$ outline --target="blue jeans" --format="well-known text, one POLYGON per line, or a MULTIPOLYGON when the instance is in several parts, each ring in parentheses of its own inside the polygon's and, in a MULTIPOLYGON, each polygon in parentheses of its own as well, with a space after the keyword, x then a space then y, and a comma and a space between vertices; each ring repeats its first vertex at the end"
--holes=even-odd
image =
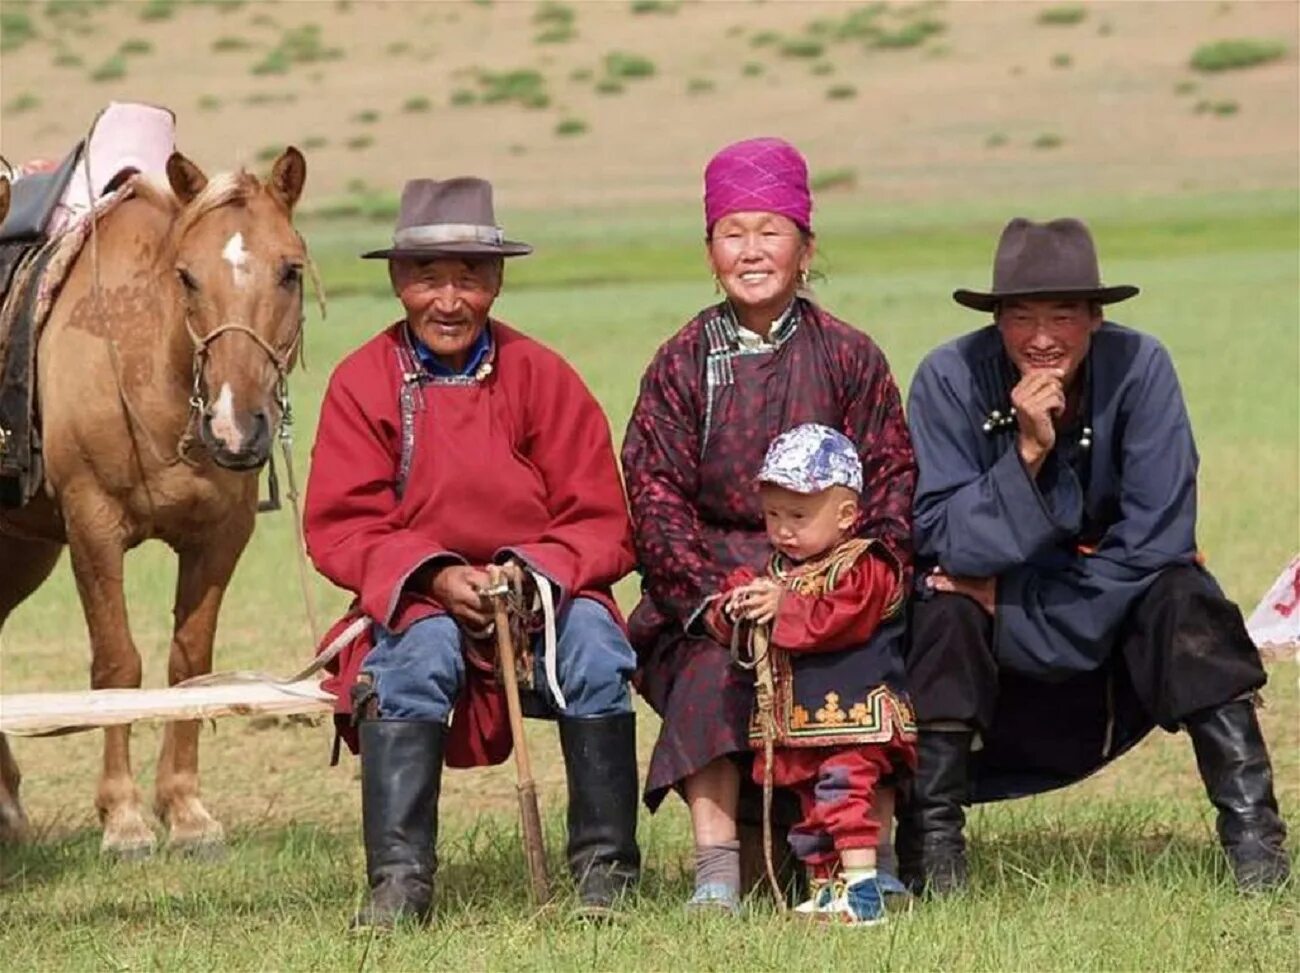
MULTIPOLYGON (((567 706, 561 711, 546 684, 541 636, 534 638, 536 694, 554 714, 578 718, 608 716, 633 712, 629 684, 636 665, 635 654, 622 630, 604 605, 594 599, 576 598, 558 616, 556 655, 558 682, 567 706)), ((371 677, 378 698, 380 718, 447 722, 465 678, 461 631, 449 615, 440 615, 419 620, 401 633, 393 633, 377 626, 375 644, 365 660, 362 671, 371 677)))

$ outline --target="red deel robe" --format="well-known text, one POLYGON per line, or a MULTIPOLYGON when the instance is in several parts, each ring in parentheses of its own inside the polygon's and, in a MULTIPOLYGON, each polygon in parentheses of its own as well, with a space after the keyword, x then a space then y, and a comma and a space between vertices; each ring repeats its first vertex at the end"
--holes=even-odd
MULTIPOLYGON (((578 375, 556 352, 494 320, 491 368, 486 378, 428 378, 417 387, 412 427, 413 449, 404 491, 397 495, 403 438, 400 390, 413 365, 402 322, 391 326, 348 356, 334 371, 324 399, 307 487, 304 519, 307 550, 320 573, 357 596, 353 609, 394 632, 443 609, 425 592, 411 590, 406 583, 420 567, 436 559, 482 566, 517 557, 554 583, 557 612, 574 596, 596 597, 616 613, 610 587, 634 567, 629 518, 605 415, 578 375)), ((455 767, 497 761, 508 755, 508 730, 496 685, 471 665, 454 721, 447 759, 455 767)), ((337 698, 337 714, 350 716, 350 691, 370 643, 367 636, 340 654, 335 677, 324 684, 337 698)))

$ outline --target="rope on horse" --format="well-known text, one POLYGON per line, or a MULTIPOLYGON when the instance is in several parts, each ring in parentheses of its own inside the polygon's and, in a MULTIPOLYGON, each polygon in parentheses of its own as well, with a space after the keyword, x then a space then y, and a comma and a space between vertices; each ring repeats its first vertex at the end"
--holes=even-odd
POLYGON ((777 877, 773 856, 772 808, 774 784, 773 758, 777 729, 775 711, 775 680, 772 665, 769 624, 737 623, 732 632, 732 657, 737 664, 754 672, 755 680, 755 720, 762 735, 764 765, 762 807, 762 834, 766 875, 779 911, 787 911, 785 897, 777 877), (742 627, 746 632, 747 646, 742 650, 740 643, 742 627))

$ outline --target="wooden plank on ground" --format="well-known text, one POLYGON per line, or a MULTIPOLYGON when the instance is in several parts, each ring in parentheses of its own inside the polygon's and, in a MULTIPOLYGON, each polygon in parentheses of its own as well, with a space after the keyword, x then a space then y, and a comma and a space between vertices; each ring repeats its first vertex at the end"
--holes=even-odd
POLYGON ((322 690, 314 677, 283 685, 265 681, 234 680, 215 684, 153 689, 111 689, 74 692, 17 694, 0 696, 0 732, 21 735, 53 735, 141 721, 204 719, 233 715, 283 715, 326 712, 333 708, 334 697, 322 690))

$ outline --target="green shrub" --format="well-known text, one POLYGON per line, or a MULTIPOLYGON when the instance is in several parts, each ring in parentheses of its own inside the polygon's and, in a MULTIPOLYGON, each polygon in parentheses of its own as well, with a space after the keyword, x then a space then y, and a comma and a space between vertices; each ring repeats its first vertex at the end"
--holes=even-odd
POLYGON ((477 79, 481 90, 480 95, 482 102, 489 104, 515 102, 527 108, 537 109, 547 107, 551 101, 545 89, 545 80, 541 73, 533 69, 517 69, 499 72, 480 71, 477 79))
POLYGON ((467 89, 455 89, 450 96, 450 105, 454 107, 462 107, 472 105, 476 103, 478 99, 476 94, 472 91, 467 89))
POLYGON ((1058 53, 1052 56, 1051 62, 1052 66, 1060 69, 1069 68, 1073 63, 1071 54, 1066 53, 1058 53))
POLYGON ((1235 115, 1239 110, 1239 104, 1234 100, 1227 100, 1214 102, 1203 99, 1196 104, 1194 111, 1198 114, 1210 113, 1221 116, 1235 115))
POLYGON ((1251 67, 1281 58, 1287 51, 1285 43, 1274 40, 1246 39, 1229 39, 1202 45, 1193 53, 1190 63, 1192 68, 1205 72, 1217 72, 1251 67))
POLYGON ((872 40, 883 31, 876 19, 886 10, 886 3, 874 3, 855 9, 842 20, 838 22, 833 32, 834 38, 839 41, 860 40, 872 40))
POLYGON ((222 104, 222 100, 212 95, 203 95, 198 98, 196 105, 199 111, 208 112, 219 110, 222 104))
POLYGON ((566 25, 555 25, 537 34, 534 38, 534 42, 538 44, 553 44, 566 43, 577 37, 577 32, 573 27, 566 25))
POLYGON ((696 95, 708 93, 714 91, 716 87, 715 83, 711 80, 706 78, 691 78, 688 82, 686 88, 687 95, 696 95))
POLYGON ((259 91, 246 96, 243 100, 244 104, 252 106, 260 106, 274 104, 283 104, 292 103, 297 100, 297 95, 291 92, 265 92, 259 91))
POLYGON ((809 184, 811 190, 816 193, 838 190, 851 189, 857 185, 857 173, 851 168, 841 168, 814 173, 811 178, 809 184))
POLYGON ((508 151, 511 156, 521 156, 527 154, 527 147, 521 144, 515 143, 508 146, 508 151))
POLYGON ((680 4, 675 0, 632 0, 630 6, 632 14, 675 14, 680 4))
POLYGON ((127 66, 125 57, 119 53, 112 56, 91 72, 90 79, 96 82, 112 81, 123 78, 126 74, 127 66))
POLYGON ((42 5, 43 12, 52 19, 57 20, 74 18, 83 18, 96 8, 104 6, 104 0, 47 0, 42 5))
POLYGON ((604 62, 605 70, 608 77, 624 79, 639 79, 652 76, 657 72, 654 63, 650 60, 640 55, 616 51, 606 55, 604 62))
POLYGON ((832 74, 836 71, 834 64, 828 61, 818 61, 811 66, 810 70, 812 75, 817 76, 827 76, 832 74))
POLYGON ((388 44, 385 49, 385 53, 390 56, 400 56, 409 53, 412 48, 410 43, 405 41, 398 41, 388 44))
POLYGON ((320 27, 315 24, 306 24, 295 28, 287 29, 282 35, 279 46, 293 63, 314 63, 340 59, 344 54, 340 48, 325 47, 322 41, 320 27))
POLYGON ((28 41, 36 37, 37 33, 30 17, 23 10, 0 9, 0 51, 6 52, 16 50, 28 41))
POLYGON ((266 162, 276 159, 280 153, 281 149, 278 145, 270 145, 262 148, 258 150, 255 156, 256 161, 261 162, 266 162))
POLYGON ((1082 4, 1063 4, 1044 9, 1038 13, 1037 23, 1050 26, 1068 26, 1080 23, 1087 17, 1087 10, 1082 4))
POLYGON ((251 73, 258 76, 277 75, 287 74, 291 66, 291 61, 287 53, 283 49, 277 48, 269 52, 263 59, 252 66, 251 73))
POLYGON ((602 78, 595 84, 594 89, 596 93, 604 95, 622 94, 625 90, 625 85, 619 80, 612 78, 602 78))
POLYGON ((3 110, 6 114, 15 115, 21 114, 39 107, 41 99, 29 92, 24 92, 5 104, 3 110))
POLYGON ((1174 88, 1174 93, 1178 95, 1185 95, 1193 93, 1197 90, 1198 86, 1195 82, 1188 80, 1184 80, 1177 83, 1174 88))
POLYGON ((742 65, 741 72, 742 76, 749 77, 756 77, 765 73, 765 66, 758 62, 747 62, 742 65))
POLYGON ((225 35, 214 40, 211 45, 211 50, 216 53, 236 52, 247 50, 253 46, 251 42, 243 38, 235 36, 225 35))
POLYGON ((796 37, 783 40, 778 49, 781 56, 796 58, 816 58, 821 57, 825 49, 823 43, 814 38, 804 37, 796 37))
POLYGON ((402 111, 406 113, 423 113, 432 110, 432 102, 428 97, 422 96, 414 96, 407 99, 402 106, 402 111))
POLYGON ((373 124, 379 121, 380 115, 379 111, 371 110, 363 110, 353 116, 352 121, 361 124, 373 124))
POLYGON ((573 82, 585 82, 591 80, 593 76, 593 71, 589 68, 579 68, 573 70, 569 75, 569 80, 573 82))
POLYGON ((118 51, 124 55, 141 55, 153 52, 153 45, 149 41, 137 38, 133 38, 123 42, 118 51))
POLYGON ((751 39, 751 46, 757 47, 770 46, 777 44, 781 39, 781 35, 774 31, 766 30, 755 34, 751 39))
POLYGON ((986 139, 984 145, 989 148, 996 148, 1007 144, 1008 140, 1007 136, 1003 133, 999 132, 995 132, 990 134, 986 139))
POLYGON ((566 137, 579 135, 587 132, 588 126, 586 122, 581 119, 570 117, 559 120, 554 129, 556 136, 566 137))
POLYGON ((1053 133, 1042 133, 1036 137, 1031 144, 1035 149, 1050 149, 1060 147, 1064 142, 1063 138, 1057 134, 1053 133))
POLYGON ((170 19, 177 6, 177 0, 147 0, 140 12, 140 19, 147 21, 158 21, 170 19))
POLYGON ((548 27, 571 26, 577 17, 574 8, 554 0, 546 0, 540 3, 531 18, 534 25, 548 27))
POLYGON ((58 67, 79 67, 83 66, 84 62, 82 58, 69 50, 63 49, 58 52, 54 59, 53 64, 58 67))
POLYGON ((947 28, 944 22, 929 17, 909 22, 894 32, 881 31, 874 37, 872 44, 876 47, 884 49, 905 49, 922 45, 929 37, 943 32, 947 28))
POLYGON ((373 137, 369 135, 361 135, 350 138, 345 142, 345 146, 350 150, 363 150, 373 145, 374 141, 373 137))
POLYGON ((855 98, 859 92, 855 86, 848 84, 834 85, 826 91, 826 97, 830 100, 845 100, 855 98))
POLYGON ((328 139, 321 136, 307 136, 300 141, 301 148, 308 151, 325 148, 328 144, 328 139))

